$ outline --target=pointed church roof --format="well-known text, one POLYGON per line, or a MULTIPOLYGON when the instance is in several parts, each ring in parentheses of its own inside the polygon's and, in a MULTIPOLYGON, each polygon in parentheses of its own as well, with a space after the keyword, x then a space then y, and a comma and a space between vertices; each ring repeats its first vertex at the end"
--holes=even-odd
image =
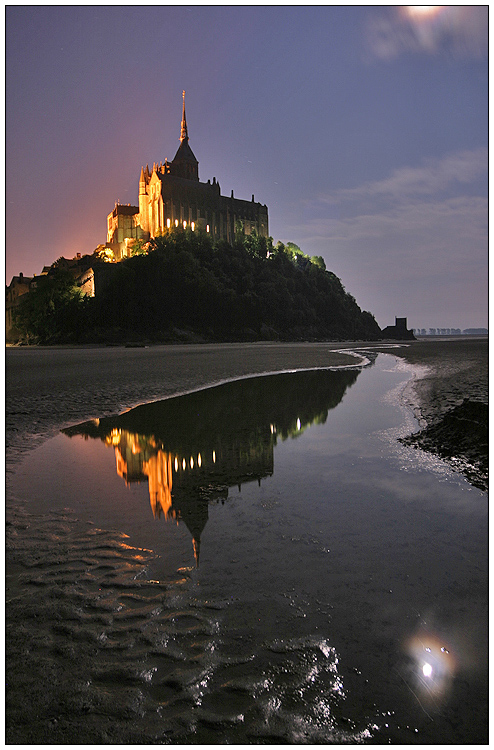
POLYGON ((185 110, 185 91, 183 91, 183 106, 181 126, 180 145, 172 162, 192 162, 198 165, 198 161, 192 151, 188 143, 189 140, 187 126, 185 110))
POLYGON ((182 141, 174 157, 173 162, 185 161, 192 162, 198 164, 198 161, 192 151, 190 147, 186 141, 182 141))

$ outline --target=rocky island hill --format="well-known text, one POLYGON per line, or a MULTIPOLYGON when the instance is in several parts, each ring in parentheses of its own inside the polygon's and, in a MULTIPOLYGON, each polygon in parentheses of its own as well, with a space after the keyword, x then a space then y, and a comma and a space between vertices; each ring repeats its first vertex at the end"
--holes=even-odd
POLYGON ((118 263, 106 262, 96 252, 89 258, 94 271, 94 296, 85 295, 63 263, 55 263, 47 274, 38 278, 36 288, 22 298, 14 316, 19 342, 38 344, 206 341, 307 340, 376 340, 381 338, 381 331, 373 315, 360 309, 355 299, 346 292, 339 278, 327 269, 321 256, 308 257, 293 243, 273 245, 272 238, 245 234, 239 229, 232 244, 222 239, 214 241, 206 232, 178 227, 146 243, 135 242, 132 256, 118 263))

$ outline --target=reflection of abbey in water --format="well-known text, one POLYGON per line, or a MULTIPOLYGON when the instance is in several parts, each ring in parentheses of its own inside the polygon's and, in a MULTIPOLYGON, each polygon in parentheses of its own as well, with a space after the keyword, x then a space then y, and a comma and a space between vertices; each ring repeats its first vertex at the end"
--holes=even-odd
POLYGON ((90 421, 63 431, 69 436, 78 435, 100 439, 115 449, 117 473, 128 483, 147 481, 153 515, 184 522, 192 534, 195 558, 198 565, 201 534, 208 519, 208 500, 226 501, 230 487, 270 476, 274 470, 274 448, 278 440, 298 436, 312 424, 325 422, 329 411, 340 402, 347 388, 355 382, 360 371, 332 371, 324 370, 275 375, 236 381, 197 392, 138 407, 117 417, 90 421))
POLYGON ((194 552, 197 566, 199 562, 200 535, 208 519, 208 500, 224 501, 228 498, 229 486, 242 484, 257 478, 260 484, 261 479, 273 473, 273 444, 271 439, 262 445, 258 445, 246 450, 237 445, 227 448, 218 443, 217 450, 205 446, 187 455, 168 451, 152 437, 113 427, 111 434, 105 435, 105 443, 114 447, 117 473, 128 484, 147 480, 151 507, 155 519, 163 516, 167 520, 183 520, 192 535, 194 552))

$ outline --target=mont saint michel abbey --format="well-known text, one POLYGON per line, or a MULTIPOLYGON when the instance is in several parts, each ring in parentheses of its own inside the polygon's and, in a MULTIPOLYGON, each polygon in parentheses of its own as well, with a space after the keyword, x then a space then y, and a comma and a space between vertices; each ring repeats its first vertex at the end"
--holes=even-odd
MULTIPOLYGON (((107 241, 96 248, 97 253, 109 248, 111 258, 105 258, 117 263, 132 254, 132 245, 138 240, 148 241, 173 228, 180 226, 209 233, 214 240, 223 239, 231 243, 239 226, 246 235, 255 234, 268 238, 268 207, 254 201, 254 194, 251 201, 234 198, 233 189, 230 197, 222 196, 219 183, 214 179, 205 183, 199 181, 198 161, 189 145, 189 141, 185 110, 185 92, 183 92, 183 105, 179 147, 172 161, 153 165, 152 171, 148 166, 141 168, 138 190, 139 206, 117 204, 107 219, 107 241)), ((15 341, 18 334, 14 326, 14 312, 22 296, 36 288, 40 277, 52 274, 56 266, 64 268, 73 275, 74 281, 85 295, 96 296, 104 275, 101 265, 110 271, 106 263, 95 264, 93 254, 78 254, 72 258, 60 258, 50 266, 45 266, 38 275, 31 277, 24 276, 22 272, 13 277, 6 291, 6 341, 15 341)))
POLYGON ((244 232, 249 235, 255 232, 260 236, 268 237, 268 210, 266 205, 255 202, 253 194, 251 201, 234 198, 233 189, 230 197, 222 196, 219 183, 214 179, 205 183, 199 181, 198 161, 190 148, 185 110, 185 92, 183 92, 183 102, 180 141, 180 145, 172 161, 153 165, 152 171, 148 166, 142 168, 139 181, 139 206, 117 204, 108 217, 107 246, 111 248, 117 261, 130 255, 130 247, 136 239, 150 240, 174 226, 201 228, 217 239, 233 240, 236 227, 241 224, 244 232))

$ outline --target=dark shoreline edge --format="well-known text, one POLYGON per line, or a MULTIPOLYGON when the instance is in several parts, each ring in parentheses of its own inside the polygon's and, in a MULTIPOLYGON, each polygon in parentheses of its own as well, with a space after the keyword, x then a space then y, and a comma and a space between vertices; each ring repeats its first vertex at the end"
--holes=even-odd
POLYGON ((474 486, 483 491, 488 491, 488 336, 482 337, 421 340, 394 348, 393 353, 413 365, 425 366, 426 370, 405 387, 406 399, 411 405, 421 427, 420 431, 399 439, 403 444, 423 450, 441 458, 455 471, 462 474, 474 486))
POLYGON ((472 485, 484 491, 488 491, 488 406, 478 401, 470 401, 467 397, 461 405, 455 407, 437 422, 412 435, 399 439, 403 444, 422 449, 438 456, 449 464, 454 470, 462 473, 472 485))

